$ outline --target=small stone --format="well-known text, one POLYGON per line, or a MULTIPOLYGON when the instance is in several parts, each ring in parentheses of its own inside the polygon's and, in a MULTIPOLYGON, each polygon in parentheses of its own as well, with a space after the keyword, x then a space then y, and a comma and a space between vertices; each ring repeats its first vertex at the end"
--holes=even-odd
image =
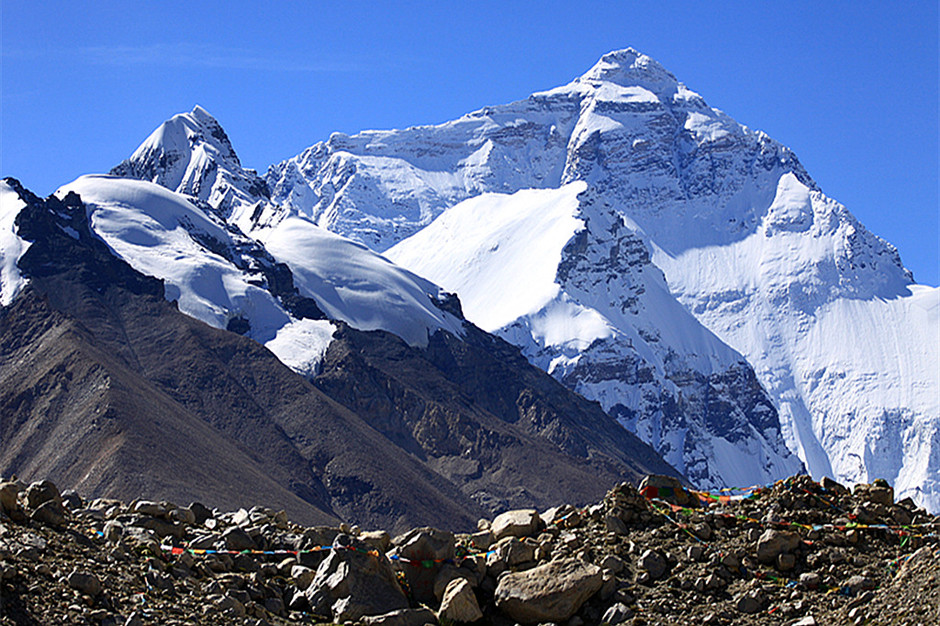
POLYGON ((601 622, 614 626, 624 622, 634 616, 634 612, 623 603, 616 603, 608 608, 603 615, 601 622))
POLYGON ((110 520, 104 525, 103 534, 105 540, 111 543, 115 543, 120 540, 124 533, 124 528, 122 524, 115 520, 110 520))
POLYGON ((786 572, 793 570, 796 564, 796 557, 792 554, 785 554, 787 553, 777 555, 777 561, 776 566, 779 571, 786 572))
POLYGON ((124 622, 124 626, 144 626, 144 621, 137 612, 132 612, 127 618, 124 622))
POLYGON ((693 525, 693 531, 696 536, 700 539, 704 541, 708 541, 712 538, 713 532, 710 526, 706 523, 699 523, 693 525))
POLYGON ((793 623, 789 626, 817 626, 817 622, 814 617, 811 615, 803 618, 793 623))
POLYGON ((97 596, 101 591, 101 583, 95 574, 89 572, 77 571, 77 570, 68 575, 67 582, 70 587, 85 595, 93 597, 97 596))
POLYGON ((735 605, 736 611, 747 614, 752 614, 760 612, 766 604, 767 600, 763 592, 759 589, 752 589, 739 597, 735 605))
POLYGON ((76 511, 82 509, 84 505, 83 500, 79 494, 74 489, 70 489, 65 491, 61 494, 63 505, 72 511, 76 511))
POLYGON ((600 565, 603 570, 608 571, 616 575, 624 569, 625 565, 624 561, 616 555, 612 554, 605 556, 600 565))
POLYGON ((626 525, 619 516, 610 515, 606 515, 604 520, 607 531, 619 535, 625 535, 629 533, 626 525))
POLYGON ((812 590, 817 589, 821 583, 821 577, 816 572, 808 572, 800 574, 799 581, 805 588, 812 590))
POLYGON ((687 558, 691 561, 699 561, 703 558, 704 554, 704 548, 699 545, 693 545, 688 547, 686 554, 687 558))
POLYGON ((482 619, 483 615, 471 586, 468 581, 462 578, 456 578, 449 583, 444 592, 438 616, 438 620, 448 620, 461 623, 471 623, 482 619))

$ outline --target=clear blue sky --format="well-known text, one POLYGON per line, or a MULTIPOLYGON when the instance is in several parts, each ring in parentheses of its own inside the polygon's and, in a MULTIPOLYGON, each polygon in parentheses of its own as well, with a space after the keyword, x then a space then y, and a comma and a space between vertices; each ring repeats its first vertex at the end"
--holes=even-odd
POLYGON ((484 106, 509 102, 564 83, 585 72, 605 51, 632 46, 657 59, 712 106, 792 147, 825 192, 846 205, 869 229, 895 244, 920 283, 938 285, 938 2, 913 2, 509 2, 329 2, 74 2, 2 0, 2 89, 0 113, 0 176, 14 176, 42 195, 86 172, 105 172, 128 155, 161 121, 198 103, 215 115, 227 130, 244 165, 261 170, 336 132, 443 122, 484 106))

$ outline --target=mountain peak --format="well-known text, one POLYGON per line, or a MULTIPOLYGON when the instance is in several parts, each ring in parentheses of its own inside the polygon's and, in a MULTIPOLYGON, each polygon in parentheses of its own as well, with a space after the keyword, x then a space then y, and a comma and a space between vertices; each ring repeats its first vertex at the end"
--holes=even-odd
POLYGON ((195 105, 191 112, 177 114, 161 124, 133 153, 130 157, 111 170, 112 175, 152 182, 206 203, 227 217, 237 213, 237 217, 251 214, 257 202, 265 202, 269 195, 265 182, 252 170, 243 169, 229 138, 219 122, 203 107, 195 105))
POLYGON ((603 82, 610 82, 623 86, 639 85, 647 88, 656 93, 661 93, 665 90, 674 91, 678 85, 676 77, 655 60, 631 47, 605 53, 592 68, 577 80, 582 83, 603 82))

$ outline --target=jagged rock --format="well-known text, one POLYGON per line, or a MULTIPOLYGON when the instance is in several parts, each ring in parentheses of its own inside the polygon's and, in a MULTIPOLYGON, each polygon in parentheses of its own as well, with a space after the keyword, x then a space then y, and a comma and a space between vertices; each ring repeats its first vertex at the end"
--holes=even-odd
POLYGON ((199 502, 192 502, 188 508, 188 510, 192 512, 194 516, 194 524, 203 525, 209 519, 213 517, 212 511, 199 502))
POLYGON ((386 557, 369 546, 346 535, 338 535, 333 544, 333 549, 319 567, 314 578, 305 594, 312 611, 319 615, 331 615, 336 621, 349 620, 354 621, 370 615, 382 615, 400 609, 408 609, 408 601, 398 583, 390 561, 386 557))
POLYGON ((480 550, 489 550, 494 541, 493 533, 488 530, 483 530, 472 534, 470 538, 473 546, 480 550))
POLYGON ((53 501, 62 507, 62 498, 55 484, 48 480, 31 483, 26 490, 26 500, 29 508, 34 509, 49 501, 53 501))
POLYGON ((599 590, 603 583, 601 568, 576 559, 559 559, 523 572, 509 573, 500 578, 494 597, 498 609, 519 623, 557 622, 571 618, 591 595, 599 590))
POLYGON ((790 531, 784 531, 769 529, 761 534, 757 544, 757 558, 761 563, 770 564, 775 562, 778 556, 783 553, 789 553, 796 549, 801 540, 798 533, 790 531))
POLYGON ((418 608, 414 609, 401 609, 381 615, 364 617, 356 621, 365 626, 424 626, 427 624, 437 624, 437 618, 431 610, 426 608, 418 608))
POLYGON ((456 578, 449 583, 444 592, 438 614, 439 619, 462 623, 470 623, 475 622, 482 618, 483 614, 480 608, 473 590, 469 582, 463 578, 456 578))
POLYGON ((73 571, 67 578, 68 585, 72 588, 87 596, 96 597, 101 591, 101 584, 97 576, 93 573, 82 571, 73 571))
POLYGON ((169 520, 178 522, 182 524, 190 525, 196 523, 196 517, 195 512, 188 508, 176 508, 171 510, 167 513, 167 517, 169 520))
POLYGON ((668 564, 661 554, 655 551, 648 549, 640 556, 638 563, 639 567, 646 571, 653 580, 657 580, 665 574, 668 564))
POLYGON ((493 521, 491 531, 496 541, 511 536, 520 538, 534 535, 542 528, 542 521, 537 511, 533 509, 519 509, 505 512, 497 516, 493 521))
POLYGON ((499 557, 505 560, 507 566, 511 567, 534 560, 536 551, 538 544, 531 539, 521 540, 515 537, 509 537, 500 541, 494 548, 499 557))

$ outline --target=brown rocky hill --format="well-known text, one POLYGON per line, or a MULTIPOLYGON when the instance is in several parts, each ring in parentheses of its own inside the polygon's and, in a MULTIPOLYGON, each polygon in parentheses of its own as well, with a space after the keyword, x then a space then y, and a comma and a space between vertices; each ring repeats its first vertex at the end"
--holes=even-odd
POLYGON ((413 349, 392 334, 342 328, 327 354, 321 374, 312 382, 291 371, 259 344, 233 333, 217 330, 182 314, 163 297, 163 283, 135 272, 90 232, 80 197, 39 199, 11 182, 28 205, 17 218, 19 236, 33 243, 18 264, 31 283, 12 305, 0 310, 0 473, 31 479, 48 476, 65 488, 77 488, 90 497, 166 499, 234 508, 256 503, 284 510, 303 523, 347 521, 399 530, 418 524, 440 524, 467 529, 481 515, 509 506, 546 506, 570 493, 581 503, 601 496, 605 485, 651 472, 675 473, 653 450, 617 425, 597 405, 575 395, 527 363, 514 348, 469 326, 467 342, 439 332, 426 350, 413 349))
POLYGON ((892 490, 884 481, 850 490, 830 481, 818 484, 805 476, 796 476, 704 508, 672 478, 650 477, 638 489, 625 483, 612 488, 598 503, 582 508, 564 504, 544 511, 512 510, 479 522, 477 533, 461 534, 430 527, 416 528, 394 537, 384 530, 334 525, 309 527, 292 523, 284 512, 261 507, 225 513, 196 504, 182 508, 168 502, 97 500, 86 502, 75 492, 62 494, 48 481, 26 485, 15 480, 0 484, 0 624, 248 624, 254 626, 293 624, 354 623, 376 626, 472 623, 499 625, 556 623, 574 626, 601 624, 780 624, 789 626, 886 624, 909 625, 936 624, 940 609, 940 518, 930 516, 907 500, 895 504, 892 490))

